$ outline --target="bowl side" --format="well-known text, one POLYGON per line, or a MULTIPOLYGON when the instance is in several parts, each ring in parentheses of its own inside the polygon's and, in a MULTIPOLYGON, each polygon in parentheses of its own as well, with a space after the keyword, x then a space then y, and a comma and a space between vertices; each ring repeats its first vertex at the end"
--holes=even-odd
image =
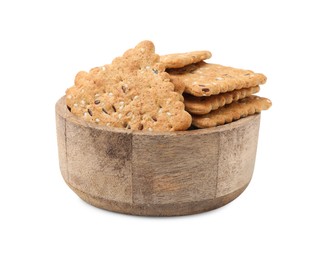
POLYGON ((247 186, 253 174, 256 152, 260 119, 260 115, 254 115, 223 126, 210 129, 176 132, 162 132, 158 133, 142 132, 96 126, 85 122, 70 113, 66 107, 64 96, 56 103, 56 118, 60 169, 64 179, 71 189, 87 202, 98 207, 127 214, 161 216, 186 215, 206 211, 223 206, 239 196, 247 186))

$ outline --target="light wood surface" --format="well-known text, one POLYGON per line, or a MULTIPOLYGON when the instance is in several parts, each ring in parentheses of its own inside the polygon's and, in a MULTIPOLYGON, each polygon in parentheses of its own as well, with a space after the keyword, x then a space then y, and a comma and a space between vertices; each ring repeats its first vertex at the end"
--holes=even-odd
POLYGON ((66 108, 64 96, 56 103, 56 117, 60 170, 65 181, 74 192, 85 201, 97 207, 118 212, 137 215, 162 216, 187 215, 211 210, 225 205, 240 195, 248 185, 253 174, 256 152, 260 119, 260 114, 254 115, 223 126, 212 128, 178 132, 144 132, 99 126, 85 122, 70 113, 66 108))

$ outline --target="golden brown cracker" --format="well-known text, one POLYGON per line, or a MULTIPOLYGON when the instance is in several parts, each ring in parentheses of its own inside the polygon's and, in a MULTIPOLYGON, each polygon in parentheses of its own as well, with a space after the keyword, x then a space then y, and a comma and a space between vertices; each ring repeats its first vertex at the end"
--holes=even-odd
POLYGON ((160 58, 160 62, 164 64, 166 68, 181 68, 187 65, 199 62, 206 59, 208 59, 213 55, 208 51, 192 51, 194 52, 180 53, 170 54, 161 56, 160 58))
POLYGON ((259 86, 249 88, 245 89, 236 90, 207 97, 206 96, 202 97, 196 97, 188 94, 184 96, 185 110, 192 114, 199 115, 204 115, 225 105, 246 97, 258 92, 259 92, 260 88, 259 86))
POLYGON ((198 97, 216 95, 220 93, 223 93, 237 89, 247 88, 266 83, 266 78, 263 74, 255 73, 253 71, 234 68, 215 64, 211 64, 203 62, 199 62, 199 63, 186 66, 186 67, 178 69, 169 69, 168 72, 172 81, 177 88, 184 88, 184 92, 198 97))
POLYGON ((261 112, 261 110, 266 110, 271 107, 272 103, 269 99, 252 95, 248 97, 235 101, 230 104, 213 111, 205 115, 197 116, 193 116, 192 124, 196 127, 201 128, 208 128, 217 126, 225 124, 253 114, 261 112))
POLYGON ((159 57, 155 52, 154 44, 148 40, 140 43, 133 49, 126 51, 123 56, 113 60, 112 64, 94 68, 88 72, 82 72, 78 73, 75 79, 75 85, 66 91, 66 103, 72 113, 88 121, 96 124, 123 128, 135 130, 164 131, 186 130, 191 124, 191 117, 189 113, 184 110, 183 98, 181 94, 175 91, 175 87, 170 81, 169 75, 165 72, 165 68, 163 64, 159 62, 159 57))

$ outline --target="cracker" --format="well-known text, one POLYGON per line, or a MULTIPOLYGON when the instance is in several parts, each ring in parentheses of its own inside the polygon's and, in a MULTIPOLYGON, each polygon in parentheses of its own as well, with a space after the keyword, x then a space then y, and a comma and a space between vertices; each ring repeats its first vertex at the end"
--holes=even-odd
POLYGON ((168 70, 171 80, 177 88, 184 88, 184 92, 188 93, 195 96, 207 96, 216 95, 220 93, 223 93, 237 89, 247 88, 266 83, 266 77, 262 74, 252 72, 254 71, 240 69, 214 64, 210 64, 203 62, 199 62, 199 63, 186 66, 186 67, 178 69, 172 69, 168 70))
POLYGON ((208 51, 193 51, 195 52, 180 53, 170 54, 161 56, 160 58, 160 62, 164 64, 166 68, 181 68, 187 65, 199 62, 206 59, 208 59, 213 55, 208 51))
POLYGON ((249 88, 245 89, 236 90, 207 97, 197 97, 187 94, 184 98, 185 110, 192 114, 199 115, 203 115, 224 106, 224 105, 229 104, 240 99, 242 99, 255 93, 259 92, 260 88, 259 86, 249 88))
POLYGON ((154 44, 148 40, 140 43, 133 49, 126 51, 123 56, 113 60, 112 64, 94 68, 88 72, 82 72, 78 73, 75 79, 75 85, 66 91, 66 103, 72 113, 88 121, 96 124, 123 128, 135 130, 165 131, 186 130, 191 124, 191 117, 189 113, 184 110, 183 98, 181 94, 176 92, 174 86, 170 81, 169 75, 165 72, 165 68, 163 64, 159 62, 159 57, 155 52, 154 44))
POLYGON ((207 128, 225 124, 253 114, 261 112, 261 110, 266 110, 271 107, 271 102, 269 99, 256 96, 252 95, 243 99, 241 99, 230 104, 213 111, 205 115, 199 116, 193 116, 192 124, 199 128, 207 128))

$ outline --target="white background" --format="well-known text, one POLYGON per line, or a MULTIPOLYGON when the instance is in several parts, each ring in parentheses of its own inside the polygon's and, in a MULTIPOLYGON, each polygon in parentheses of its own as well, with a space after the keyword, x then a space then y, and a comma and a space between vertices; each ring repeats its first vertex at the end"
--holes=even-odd
POLYGON ((313 141, 313 79, 314 73, 313 8, 310 1, 200 1, 196 0, 184 1, 35 1, 0 1, 0 90, 1 103, 0 152, 0 259, 287 259, 314 259, 313 244, 314 221, 313 204, 314 192, 313 141), (155 42, 157 54, 207 49, 214 53, 211 62, 254 70, 265 74, 269 78, 259 94, 273 100, 273 107, 262 114, 258 151, 253 179, 246 191, 236 200, 223 208, 202 214, 184 217, 160 218, 128 216, 109 212, 92 207, 80 200, 65 184, 60 173, 58 163, 54 111, 54 104, 72 84, 75 74, 79 71, 107 63, 145 38, 155 42))

